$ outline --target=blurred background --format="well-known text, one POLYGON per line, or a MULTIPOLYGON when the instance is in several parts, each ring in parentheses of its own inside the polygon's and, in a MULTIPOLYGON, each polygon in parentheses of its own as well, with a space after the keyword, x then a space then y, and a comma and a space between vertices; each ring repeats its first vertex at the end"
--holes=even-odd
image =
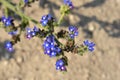
MULTIPOLYGON (((87 53, 82 56, 77 55, 72 53, 65 53, 66 56, 68 56, 68 65, 67 69, 68 69, 67 73, 64 74, 59 71, 56 71, 55 66, 56 58, 50 58, 49 56, 45 55, 44 54, 41 46, 43 43, 39 38, 35 37, 30 40, 25 39, 24 35, 21 36, 21 42, 17 43, 14 47, 16 52, 12 53, 8 53, 4 48, 4 43, 6 40, 10 40, 11 36, 8 35, 5 31, 5 30, 0 28, 0 80, 120 80, 120 0, 72 0, 73 3, 75 7, 72 11, 70 15, 66 16, 64 21, 62 25, 60 27, 56 28, 56 31, 63 29, 67 30, 69 25, 74 25, 78 27, 79 29, 79 36, 75 38, 76 42, 76 44, 80 44, 81 43, 86 39, 90 39, 90 40, 95 42, 96 46, 95 47, 95 51, 92 53, 87 53)), ((40 0, 30 5, 33 7, 26 7, 25 10, 25 14, 39 21, 42 15, 45 15, 49 13, 55 16, 56 20, 58 20, 60 16, 59 9, 62 4, 63 4, 63 0, 40 0)), ((0 16, 4 15, 3 14, 1 7, 0 10, 0 16)), ((11 1, 17 2, 20 0, 13 0, 11 1)), ((29 26, 33 28, 33 25, 29 26)))

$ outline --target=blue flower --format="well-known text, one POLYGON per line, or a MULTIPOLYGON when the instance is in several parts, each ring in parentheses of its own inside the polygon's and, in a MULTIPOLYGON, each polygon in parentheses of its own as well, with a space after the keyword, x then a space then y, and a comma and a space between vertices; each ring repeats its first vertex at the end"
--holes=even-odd
POLYGON ((15 49, 13 49, 13 45, 10 41, 6 41, 8 42, 5 42, 5 47, 7 51, 11 52, 15 49))
POLYGON ((58 54, 57 53, 56 51, 51 51, 50 57, 54 57, 58 54))
POLYGON ((41 20, 40 21, 40 22, 42 25, 43 26, 49 25, 47 24, 53 19, 52 15, 49 14, 47 15, 42 16, 41 20))
POLYGON ((63 66, 64 65, 64 61, 61 59, 60 59, 56 61, 56 66, 63 66))
POLYGON ((4 24, 7 20, 8 19, 4 16, 3 17, 2 15, 1 20, 4 24))
POLYGON ((13 35, 17 35, 18 31, 16 30, 17 31, 12 31, 7 34, 9 34, 13 36, 13 35))
POLYGON ((95 43, 91 42, 87 40, 85 40, 84 43, 85 46, 87 46, 88 50, 92 52, 93 50, 94 52, 94 49, 95 43))
POLYGON ((61 66, 60 69, 62 71, 66 71, 67 70, 65 66, 61 66))
POLYGON ((31 28, 27 27, 26 29, 26 33, 28 33, 28 34, 32 31, 31 28))
POLYGON ((71 10, 72 9, 73 9, 74 6, 73 5, 71 1, 72 0, 64 0, 64 4, 69 6, 71 10))
POLYGON ((69 26, 69 35, 71 39, 74 39, 75 36, 78 36, 78 28, 77 28, 73 26, 69 26))
POLYGON ((56 70, 60 70, 60 66, 56 66, 56 70))
POLYGON ((24 2, 26 5, 29 1, 30 0, 24 0, 24 2))
POLYGON ((50 48, 45 48, 44 53, 48 55, 51 55, 51 51, 50 48))
POLYGON ((35 26, 34 25, 33 31, 35 32, 39 32, 41 30, 35 26))
POLYGON ((31 35, 34 37, 36 34, 36 32, 35 31, 31 31, 31 35))
POLYGON ((44 42, 43 46, 45 49, 50 47, 51 46, 49 42, 45 41, 44 42))

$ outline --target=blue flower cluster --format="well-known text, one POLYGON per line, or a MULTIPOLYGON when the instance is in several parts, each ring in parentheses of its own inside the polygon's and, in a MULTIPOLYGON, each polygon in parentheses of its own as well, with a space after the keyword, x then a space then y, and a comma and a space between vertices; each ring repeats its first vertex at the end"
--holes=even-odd
POLYGON ((85 46, 87 46, 88 50, 92 52, 94 49, 95 43, 91 42, 87 40, 85 40, 84 43, 85 46))
POLYGON ((56 64, 56 70, 66 71, 65 63, 63 59, 59 59, 58 61, 57 59, 55 66, 56 64))
POLYGON ((73 26, 69 26, 69 35, 71 39, 74 39, 75 36, 78 36, 78 28, 73 26))
POLYGON ((71 10, 72 9, 74 8, 73 4, 71 0, 64 0, 64 4, 69 6, 71 10))
POLYGON ((7 17, 3 16, 2 18, 1 16, 1 20, 6 27, 11 26, 13 23, 13 19, 11 17, 7 17))
POLYGON ((46 54, 50 56, 51 57, 53 57, 59 55, 61 51, 61 47, 60 49, 56 43, 55 38, 53 35, 50 35, 46 37, 46 39, 43 44, 44 52, 46 54))
MULTIPOLYGON (((5 27, 6 27, 12 26, 13 28, 13 19, 10 17, 6 18, 8 17, 3 16, 2 15, 1 20, 5 27)), ((17 34, 18 32, 16 29, 15 31, 11 31, 7 33, 11 35, 12 35, 12 36, 17 34)))
POLYGON ((6 42, 5 43, 5 49, 10 52, 14 51, 12 42, 8 41, 6 42))
POLYGON ((47 15, 42 16, 41 20, 40 21, 40 22, 42 25, 43 26, 49 25, 47 24, 53 19, 52 15, 49 14, 47 15))
POLYGON ((29 40, 30 39, 35 36, 37 35, 37 33, 41 30, 35 26, 34 27, 32 31, 30 27, 29 29, 27 26, 26 31, 26 36, 29 40))

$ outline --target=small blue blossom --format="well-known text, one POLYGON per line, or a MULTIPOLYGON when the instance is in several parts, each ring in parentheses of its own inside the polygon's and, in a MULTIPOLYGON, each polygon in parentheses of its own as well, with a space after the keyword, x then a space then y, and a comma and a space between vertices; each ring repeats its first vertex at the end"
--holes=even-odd
POLYGON ((16 31, 12 31, 7 34, 9 34, 13 36, 18 34, 18 33, 17 29, 16 31))
POLYGON ((26 33, 28 33, 28 34, 32 31, 31 28, 27 27, 26 29, 26 33))
POLYGON ((87 46, 88 50, 92 52, 94 49, 95 43, 91 42, 87 40, 85 40, 84 43, 85 46, 87 46))
POLYGON ((45 48, 43 49, 50 48, 50 46, 51 46, 49 42, 45 41, 44 42, 43 47, 45 48))
POLYGON ((7 20, 8 19, 4 16, 3 17, 2 15, 1 20, 4 24, 7 20))
POLYGON ((24 2, 26 5, 29 1, 30 0, 24 0, 24 2))
POLYGON ((71 10, 72 8, 73 10, 74 5, 73 7, 73 4, 71 0, 64 0, 64 4, 69 6, 71 10))
POLYGON ((34 37, 36 34, 36 32, 35 31, 31 31, 31 35, 34 37))
POLYGON ((56 61, 56 66, 63 66, 64 65, 64 61, 61 59, 60 59, 56 61))
POLYGON ((60 66, 56 66, 56 70, 60 70, 60 66))
POLYGON ((58 54, 57 53, 56 51, 51 51, 50 57, 54 57, 58 54))
POLYGON ((5 47, 7 51, 11 52, 15 49, 13 49, 13 45, 10 41, 6 41, 8 42, 5 42, 5 47))
POLYGON ((30 34, 26 34, 26 38, 28 39, 31 39, 32 37, 32 35, 30 34))
POLYGON ((69 37, 72 39, 74 39, 75 35, 74 37, 74 34, 69 34, 69 37))
POLYGON ((48 20, 52 20, 53 16, 50 14, 48 14, 47 17, 48 20))
POLYGON ((35 26, 34 25, 33 31, 35 32, 39 32, 41 30, 35 26))
POLYGON ((46 48, 44 51, 45 54, 50 55, 51 55, 51 49, 50 48, 46 48))
POLYGON ((41 16, 43 17, 41 18, 40 23, 43 25, 41 26, 45 26, 48 25, 49 21, 51 21, 53 19, 52 15, 48 14, 48 15, 41 16))
POLYGON ((69 29, 69 35, 71 39, 74 39, 75 36, 78 36, 78 28, 74 27, 75 26, 70 26, 69 29))
POLYGON ((60 69, 62 71, 66 71, 67 70, 65 66, 61 66, 60 69))

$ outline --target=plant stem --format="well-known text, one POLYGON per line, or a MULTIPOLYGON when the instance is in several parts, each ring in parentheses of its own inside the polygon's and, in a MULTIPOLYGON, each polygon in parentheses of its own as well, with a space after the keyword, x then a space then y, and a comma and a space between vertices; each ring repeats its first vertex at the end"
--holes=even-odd
POLYGON ((63 20, 63 19, 65 15, 65 13, 63 13, 60 17, 60 18, 57 24, 60 25, 63 20))
POLYGON ((2 22, 0 22, 0 28, 2 28, 2 22))

